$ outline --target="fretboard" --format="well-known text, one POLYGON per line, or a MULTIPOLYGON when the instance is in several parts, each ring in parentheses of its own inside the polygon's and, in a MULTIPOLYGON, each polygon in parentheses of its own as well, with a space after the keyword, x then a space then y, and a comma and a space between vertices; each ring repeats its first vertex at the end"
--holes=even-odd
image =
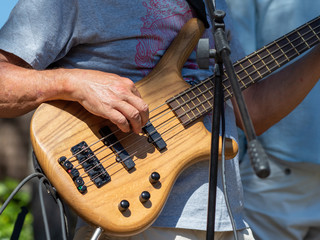
MULTIPOLYGON (((296 29, 238 61, 234 63, 234 67, 240 86, 241 90, 243 90, 254 84, 300 55, 320 42, 320 16, 296 29)), ((187 125, 207 113, 213 109, 213 95, 214 91, 212 82, 214 82, 214 74, 200 83, 187 89, 171 99, 167 100, 167 103, 179 119, 183 125, 187 125)), ((230 99, 233 95, 230 82, 226 73, 224 73, 222 82, 225 100, 230 99)))

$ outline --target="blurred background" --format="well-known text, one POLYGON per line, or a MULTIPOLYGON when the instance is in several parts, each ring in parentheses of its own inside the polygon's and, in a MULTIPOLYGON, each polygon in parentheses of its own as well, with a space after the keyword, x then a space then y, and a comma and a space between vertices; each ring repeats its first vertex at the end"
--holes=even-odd
MULTIPOLYGON (((31 172, 30 162, 31 154, 31 150, 29 138, 29 126, 32 113, 20 117, 11 119, 0 119, 0 201, 1 206, 19 182, 31 172)), ((29 184, 21 190, 14 198, 14 199, 8 206, 0 217, 0 240, 10 239, 17 216, 21 211, 21 207, 25 207, 30 208, 31 196, 31 188, 29 184)), ((18 1, 19 0, 0 0, 0 28, 4 25, 9 16, 10 12, 18 1)), ((29 212, 26 217, 22 231, 20 235, 20 239, 34 239, 33 234, 32 223, 33 219, 31 214, 29 212)))

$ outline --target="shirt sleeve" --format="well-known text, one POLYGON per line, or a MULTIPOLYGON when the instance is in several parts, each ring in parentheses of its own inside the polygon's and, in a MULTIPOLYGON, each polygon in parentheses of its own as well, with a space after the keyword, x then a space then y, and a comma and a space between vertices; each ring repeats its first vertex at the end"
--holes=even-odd
POLYGON ((14 54, 29 63, 34 69, 41 70, 46 68, 52 63, 63 57, 76 42, 76 22, 78 9, 77 0, 71 0, 65 1, 63 0, 20 0, 12 11, 6 23, 0 31, 0 49, 14 54))

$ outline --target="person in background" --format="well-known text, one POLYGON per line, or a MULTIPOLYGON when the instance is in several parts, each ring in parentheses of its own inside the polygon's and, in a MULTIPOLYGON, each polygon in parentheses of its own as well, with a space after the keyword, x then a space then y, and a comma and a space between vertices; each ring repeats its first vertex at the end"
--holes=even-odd
MULTIPOLYGON (((142 128, 147 121, 149 109, 134 84, 148 74, 157 63, 184 24, 193 17, 200 17, 192 7, 201 1, 159 0, 118 1, 44 0, 20 0, 11 14, 9 19, 0 32, 0 109, 1 117, 11 117, 23 114, 34 109, 44 102, 57 99, 78 102, 92 114, 108 119, 124 132, 140 133, 142 128)), ((206 239, 206 229, 208 185, 208 161, 203 161, 192 166, 182 173, 177 180, 163 210, 153 226, 130 239, 206 239)), ((320 75, 320 47, 316 46, 308 55, 262 82, 246 90, 244 94, 257 132, 261 133, 288 114, 303 99, 316 83, 320 75), (280 82, 281 86, 274 90, 274 82, 280 82), (303 75, 304 81, 298 86, 303 75)), ((243 217, 242 185, 239 177, 238 158, 226 162, 226 178, 228 195, 233 216, 229 216, 222 188, 221 179, 218 175, 216 215, 215 230, 216 239, 233 239, 233 227, 229 217, 235 219, 235 229, 240 239, 253 239, 252 234, 243 217)), ((213 74, 212 68, 208 70, 200 70, 197 65, 194 50, 182 70, 182 76, 190 82, 198 82, 213 74)), ((236 123, 241 126, 238 108, 232 106, 232 102, 228 101, 225 105, 227 137, 237 139, 236 123)), ((76 234, 76 239, 88 239, 93 229, 88 224, 80 227, 76 234)), ((232 60, 237 60, 241 54, 238 48, 233 48, 232 60)), ((219 0, 216 8, 226 9, 225 1, 219 0)), ((211 121, 206 117, 205 124, 209 130, 211 121)), ((233 29, 228 16, 226 22, 228 28, 233 29)), ((236 40, 231 40, 232 47, 236 40)), ((209 28, 206 35, 211 33, 209 28)))
MULTIPOLYGON (((311 239, 320 239, 320 192, 318 187, 320 180, 320 113, 319 109, 320 95, 320 83, 317 83, 300 105, 286 117, 258 137, 270 159, 271 173, 267 179, 260 179, 253 173, 248 155, 245 148, 245 144, 240 144, 242 155, 240 159, 240 169, 244 192, 244 203, 246 217, 256 239, 288 239, 292 240, 311 239)), ((320 2, 309 0, 302 1, 298 0, 284 0, 280 1, 270 0, 227 0, 238 34, 239 41, 244 50, 248 54, 258 49, 318 16, 320 12, 320 2)), ((241 142, 246 143, 242 133, 241 142)))

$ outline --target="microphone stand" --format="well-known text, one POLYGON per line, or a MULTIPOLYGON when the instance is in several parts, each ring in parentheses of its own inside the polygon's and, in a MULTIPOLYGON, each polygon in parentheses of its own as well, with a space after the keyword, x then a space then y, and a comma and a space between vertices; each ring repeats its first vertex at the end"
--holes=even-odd
POLYGON ((208 49, 207 54, 204 53, 203 48, 199 51, 210 57, 214 57, 216 62, 215 69, 214 97, 212 127, 212 138, 211 155, 209 165, 209 182, 207 228, 206 240, 214 240, 215 215, 216 201, 217 174, 219 155, 219 144, 220 122, 221 114, 224 101, 224 96, 222 87, 223 65, 229 78, 235 99, 240 112, 241 118, 248 143, 248 152, 251 160, 251 164, 257 176, 261 178, 266 178, 270 173, 270 169, 267 156, 259 141, 258 141, 245 103, 241 91, 230 56, 231 50, 229 46, 225 32, 225 25, 223 20, 226 15, 224 11, 217 10, 216 11, 212 1, 206 0, 206 3, 210 17, 215 45, 215 49, 208 49))

